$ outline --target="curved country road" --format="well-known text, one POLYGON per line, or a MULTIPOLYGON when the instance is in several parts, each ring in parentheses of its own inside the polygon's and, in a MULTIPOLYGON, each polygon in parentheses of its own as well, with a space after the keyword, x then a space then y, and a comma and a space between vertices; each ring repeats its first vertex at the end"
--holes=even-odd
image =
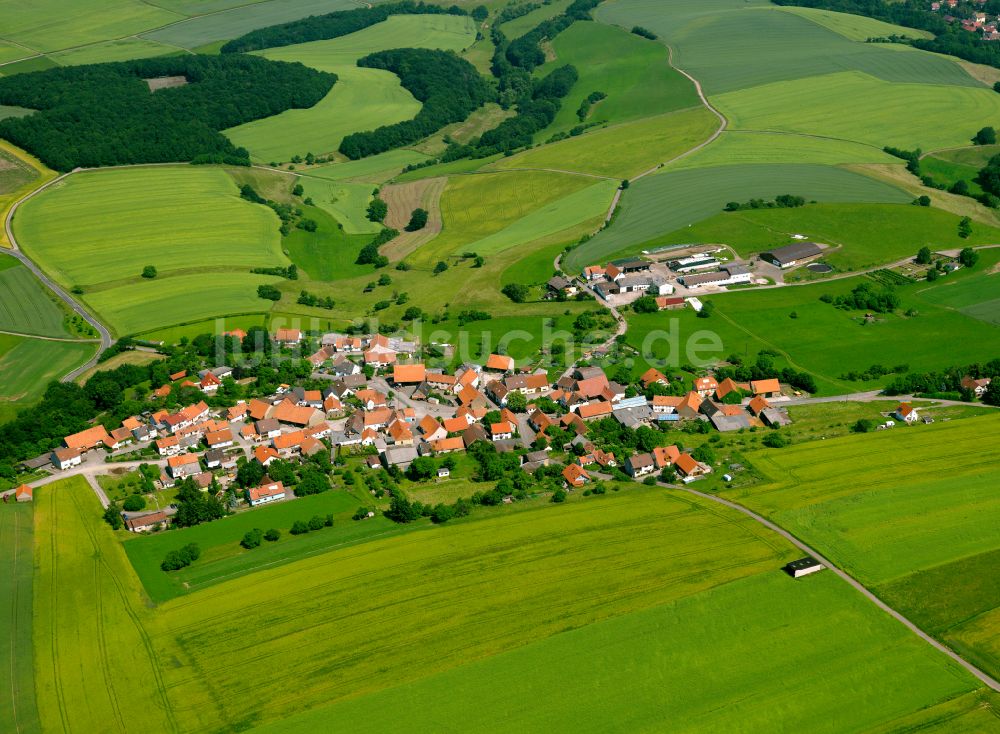
POLYGON ((47 287, 74 312, 82 317, 98 332, 100 345, 93 357, 61 378, 61 382, 69 382, 96 365, 100 354, 112 344, 112 337, 108 328, 92 315, 77 301, 43 272, 19 247, 13 231, 12 223, 15 213, 21 204, 63 179, 71 173, 66 173, 55 178, 21 198, 12 204, 4 221, 4 229, 11 246, 11 250, 3 250, 20 261, 47 287))
POLYGON ((722 505, 737 511, 786 539, 802 551, 816 559, 882 610, 901 623, 921 639, 959 664, 992 690, 1000 692, 1000 682, 960 656, 950 648, 926 633, 902 614, 887 604, 847 573, 831 563, 828 559, 789 532, 758 514, 739 504, 716 496, 686 487, 677 487, 685 492, 722 505))

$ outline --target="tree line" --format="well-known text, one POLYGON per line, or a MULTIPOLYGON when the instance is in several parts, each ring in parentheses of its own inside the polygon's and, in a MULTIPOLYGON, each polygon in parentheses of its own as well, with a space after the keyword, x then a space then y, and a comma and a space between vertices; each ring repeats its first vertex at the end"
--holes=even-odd
POLYGON ((24 117, 0 120, 0 136, 31 152, 52 168, 64 172, 74 168, 177 161, 216 162, 249 165, 249 153, 235 146, 219 131, 295 108, 309 108, 321 100, 337 81, 336 75, 311 69, 301 64, 273 61, 245 55, 215 56, 183 55, 150 59, 57 68, 0 78, 0 104, 27 107, 39 111, 24 117), (151 92, 146 79, 182 75, 188 84, 151 92))
POLYGON ((466 11, 454 5, 447 8, 407 0, 405 1, 334 12, 261 28, 249 32, 224 44, 220 49, 223 54, 241 53, 314 41, 331 39, 350 34, 384 21, 391 15, 434 14, 467 15, 466 11))

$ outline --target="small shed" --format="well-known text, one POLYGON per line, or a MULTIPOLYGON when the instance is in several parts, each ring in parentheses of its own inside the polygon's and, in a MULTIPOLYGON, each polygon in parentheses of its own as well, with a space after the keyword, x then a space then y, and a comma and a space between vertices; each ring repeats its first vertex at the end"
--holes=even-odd
POLYGON ((785 572, 794 578, 799 578, 819 571, 824 568, 824 565, 809 555, 786 564, 784 567, 785 572))

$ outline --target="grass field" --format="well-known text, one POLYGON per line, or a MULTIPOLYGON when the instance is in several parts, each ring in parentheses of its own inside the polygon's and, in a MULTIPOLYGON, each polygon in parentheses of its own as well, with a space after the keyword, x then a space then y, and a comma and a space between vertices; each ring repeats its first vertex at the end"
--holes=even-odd
MULTIPOLYGON (((213 2, 207 4, 214 9, 225 6, 239 5, 227 10, 185 20, 157 30, 148 31, 155 26, 148 26, 144 38, 169 45, 195 49, 215 42, 237 37, 252 30, 309 16, 358 7, 350 0, 268 0, 264 2, 213 2)), ((198 0, 183 2, 184 8, 178 7, 179 12, 212 12, 199 10, 202 3, 198 0)), ((170 5, 179 6, 174 0, 167 0, 170 5)))
POLYGON ((256 293, 258 285, 279 283, 279 278, 240 272, 226 273, 193 273, 159 278, 152 282, 138 281, 83 295, 84 301, 105 319, 108 324, 120 334, 136 334, 179 324, 236 314, 246 314, 268 309, 273 303, 259 298, 256 293))
POLYGON ((32 551, 32 505, 20 503, 0 507, 0 555, 3 571, 0 575, 0 595, 3 599, 0 609, 0 626, 3 630, 0 642, 0 729, 10 732, 34 732, 40 730, 34 691, 32 636, 32 594, 33 574, 32 551))
MULTIPOLYGON (((235 183, 222 169, 179 167, 125 169, 75 174, 28 201, 15 218, 15 230, 21 246, 63 286, 117 287, 120 281, 135 283, 145 265, 155 265, 161 277, 173 271, 200 271, 217 268, 232 269, 283 264, 277 218, 269 209, 240 199, 235 183)), ((159 280, 141 283, 156 291, 159 280)))
POLYGON ((58 52, 50 55, 53 60, 63 66, 121 61, 182 53, 183 51, 174 47, 139 38, 127 38, 129 39, 109 41, 58 52))
POLYGON ((973 167, 978 170, 987 164, 990 159, 1000 153, 1000 145, 986 145, 984 146, 969 146, 952 149, 935 151, 932 155, 936 158, 962 165, 973 167))
POLYGON ((308 217, 317 222, 318 228, 313 234, 297 229, 283 240, 283 245, 291 260, 310 277, 316 280, 329 281, 353 277, 371 272, 371 266, 356 265, 355 261, 361 249, 372 240, 371 235, 350 235, 338 226, 338 222, 325 210, 306 206, 302 207, 308 217))
POLYGON ((957 232, 959 217, 941 210, 901 204, 810 204, 802 208, 739 211, 722 213, 649 242, 647 246, 694 243, 720 243, 728 245, 744 256, 792 243, 791 234, 801 234, 814 241, 832 246, 821 259, 841 271, 860 270, 912 257, 925 245, 937 251, 1000 242, 1000 230, 977 222, 969 239, 960 238, 957 232))
MULTIPOLYGON (((18 200, 39 186, 58 175, 46 167, 34 157, 0 139, 0 220, 5 220, 10 207, 18 200)), ((10 247, 5 229, 0 226, 0 247, 10 247)))
POLYGON ((644 178, 629 189, 622 198, 617 218, 610 227, 571 252, 565 260, 565 268, 576 273, 587 265, 610 259, 616 253, 652 240, 660 235, 680 229, 720 212, 728 201, 744 201, 750 198, 772 198, 777 195, 791 192, 823 202, 874 202, 901 203, 910 201, 910 196, 891 186, 843 169, 814 165, 760 165, 723 166, 703 169, 663 172, 644 178), (662 206, 662 202, 670 202, 672 206, 662 206))
POLYGON ((938 288, 925 285, 917 289, 915 295, 919 300, 949 309, 954 309, 966 315, 1000 327, 1000 297, 997 290, 997 252, 988 251, 981 254, 983 264, 971 272, 967 271, 938 288))
POLYGON ((523 35, 541 23, 564 11, 569 4, 571 0, 553 0, 550 4, 544 5, 520 17, 507 22, 500 26, 505 35, 510 39, 514 39, 523 35))
POLYGON ((691 82, 669 66, 667 49, 661 44, 648 41, 617 27, 591 22, 577 22, 556 37, 552 43, 556 58, 536 70, 535 75, 541 76, 562 65, 573 64, 581 76, 562 103, 562 107, 551 125, 536 135, 536 142, 543 142, 556 132, 567 132, 581 122, 577 114, 581 102, 592 92, 601 91, 609 96, 591 108, 586 122, 599 121, 616 124, 701 105, 691 82))
POLYGON ((501 159, 489 167, 496 170, 527 169, 548 169, 574 171, 615 177, 621 179, 628 178, 674 158, 709 138, 719 128, 719 120, 703 106, 643 120, 591 131, 582 135, 501 159))
POLYGON ((670 732, 757 731, 799 731, 822 732, 865 731, 972 690, 976 685, 966 674, 875 610, 830 574, 799 584, 772 570, 664 605, 576 629, 510 652, 407 685, 307 713, 254 733, 306 733, 334 720, 359 733, 391 730, 394 706, 405 706, 414 730, 431 731, 444 719, 469 732, 567 730, 578 732, 655 732, 668 720, 670 732), (561 692, 535 705, 512 707, 510 702, 555 689, 561 692), (786 678, 761 671, 796 670, 795 695, 789 695, 786 678), (826 695, 832 685, 838 692, 835 701, 826 695), (608 685, 613 680, 629 680, 626 686, 608 685), (824 635, 813 635, 814 627, 823 627, 824 635))
POLYGON ((36 693, 43 730, 131 731, 136 720, 149 730, 168 731, 176 730, 160 669, 161 659, 144 625, 147 613, 138 579, 134 576, 119 542, 100 519, 100 505, 84 478, 75 477, 46 486, 35 493, 34 540, 35 565, 33 627, 36 693))
POLYGON ((965 144, 976 130, 1000 116, 1000 95, 987 88, 919 83, 902 84, 877 78, 859 70, 768 84, 715 96, 712 101, 736 129, 767 130, 809 134, 861 142, 876 146, 890 145, 910 149, 918 147, 932 149, 965 144), (914 109, 920 109, 921 115, 911 114, 914 109))
POLYGON ((369 180, 373 182, 380 182, 400 172, 405 166, 422 162, 427 160, 428 156, 408 149, 397 149, 359 160, 328 164, 306 170, 307 175, 334 180, 369 180))
MULTIPOLYGON (((468 245, 500 232, 505 228, 563 198, 594 186, 595 180, 589 177, 539 171, 514 171, 451 177, 441 197, 443 231, 439 236, 415 252, 408 260, 415 265, 431 267, 442 256, 469 249, 468 245)), ((536 219, 535 224, 544 224, 536 219)))
POLYGON ((2 257, 0 261, 0 290, 4 295, 0 305, 0 330, 45 336, 65 337, 69 336, 64 327, 64 313, 54 301, 47 290, 29 270, 12 258, 2 257), (6 267, 9 263, 13 263, 11 267, 6 267))
POLYGON ((214 586, 209 590, 165 603, 156 611, 157 648, 174 644, 179 664, 164 672, 181 728, 236 727, 279 720, 308 707, 397 685, 541 639, 560 631, 677 599, 767 569, 773 570, 792 553, 787 545, 752 528, 733 514, 700 511, 698 503, 638 489, 601 499, 551 506, 366 543, 214 586), (297 685, 263 688, 250 700, 219 675, 237 660, 244 675, 252 679, 280 667, 297 685), (388 643, 394 648, 389 666, 383 652, 388 643), (249 629, 240 619, 256 620, 249 629), (252 645, 253 656, 239 652, 252 645), (641 565, 626 561, 641 556, 641 565), (249 604, 245 591, 254 590, 249 604))
POLYGON ((93 355, 97 345, 93 343, 75 342, 61 342, 0 334, 0 422, 9 420, 17 410, 32 405, 42 396, 50 381, 58 379, 93 355))
POLYGON ((787 7, 782 7, 781 12, 789 12, 807 19, 833 31, 851 40, 863 42, 870 38, 887 37, 893 35, 905 36, 911 38, 932 38, 933 34, 922 30, 895 25, 860 15, 827 11, 813 8, 787 7))
MULTIPOLYGON (((206 320, 149 331, 141 334, 141 338, 153 341, 163 341, 167 344, 177 344, 181 338, 186 337, 190 340, 196 336, 207 333, 216 334, 236 329, 248 330, 251 326, 266 326, 267 316, 264 312, 250 315, 232 316, 216 319, 206 320)), ((267 308, 266 302, 262 301, 260 308, 267 308)))
POLYGON ((0 120, 13 117, 23 117, 31 114, 35 111, 28 108, 14 106, 0 105, 0 120))
POLYGON ((18 45, 6 42, 0 42, 0 64, 5 64, 32 55, 32 51, 18 45))
POLYGON ((151 599, 158 603, 258 570, 284 564, 373 536, 390 535, 396 526, 383 518, 364 522, 351 521, 350 517, 363 502, 341 489, 247 511, 219 522, 147 536, 130 538, 124 545, 128 557, 151 599), (197 564, 173 575, 160 570, 160 563, 168 552, 190 542, 198 543, 203 552, 197 564), (282 538, 252 551, 245 550, 238 544, 245 533, 254 528, 276 528, 282 532, 282 538), (289 535, 288 530, 295 520, 308 520, 315 515, 325 516, 332 513, 336 518, 334 526, 299 537, 289 535))
POLYGON ((336 73, 339 79, 329 94, 315 106, 304 110, 293 110, 227 130, 226 135, 237 145, 246 147, 256 159, 263 161, 286 161, 296 154, 304 156, 308 151, 318 155, 336 151, 344 135, 413 118, 421 108, 420 103, 400 85, 399 78, 383 70, 359 68, 354 65, 357 59, 375 51, 404 47, 440 48, 458 51, 471 44, 475 37, 474 24, 469 17, 442 15, 405 15, 391 17, 387 21, 339 38, 265 50, 260 55, 276 60, 300 62, 311 67, 336 73))
POLYGON ((342 225, 345 233, 349 235, 366 234, 370 236, 381 230, 381 225, 370 221, 366 215, 368 205, 372 198, 372 192, 376 187, 372 184, 307 177, 302 177, 298 180, 304 188, 304 197, 312 198, 316 206, 326 211, 342 225))
POLYGON ((993 414, 979 418, 890 431, 879 435, 842 438, 822 447, 805 443, 788 450, 749 457, 773 481, 741 493, 738 500, 766 514, 818 548, 909 615, 926 630, 946 640, 979 665, 994 673, 1000 670, 1000 598, 991 569, 1000 555, 1000 541, 995 532, 1000 506, 995 489, 999 480, 1000 415, 993 414), (941 446, 961 446, 961 461, 956 462, 953 451, 940 451, 941 446))
MULTIPOLYGON (((710 96, 782 81, 797 80, 851 70, 864 72, 887 82, 982 87, 961 66, 941 56, 891 44, 868 44, 850 39, 800 14, 780 10, 761 0, 677 0, 665 5, 658 0, 623 0, 598 7, 595 13, 598 20, 630 28, 634 25, 644 26, 657 33, 675 49, 674 64, 696 77, 710 96)), ((857 22, 853 16, 846 16, 840 23, 840 29, 857 22)))
POLYGON ((83 385, 92 376, 98 372, 113 370, 124 364, 135 365, 146 365, 164 359, 163 355, 153 353, 145 351, 133 350, 118 353, 81 374, 76 380, 77 383, 83 385))
POLYGON ((899 310, 864 326, 861 312, 842 311, 819 300, 820 295, 846 293, 864 279, 857 277, 810 285, 761 290, 745 290, 709 297, 716 309, 710 319, 696 318, 694 312, 688 309, 648 315, 629 315, 628 343, 658 359, 668 359, 673 366, 690 361, 685 353, 685 341, 696 333, 705 331, 718 337, 722 349, 702 355, 705 360, 721 360, 731 353, 752 354, 766 347, 781 353, 785 362, 814 374, 823 393, 845 393, 860 387, 839 378, 848 371, 862 372, 873 364, 895 365, 906 362, 916 372, 981 361, 985 355, 1000 353, 1000 330, 952 309, 933 305, 922 295, 915 294, 927 284, 915 284, 898 289, 903 303, 899 310), (680 354, 663 335, 675 318, 680 337, 680 354), (928 334, 949 334, 948 348, 942 352, 936 339, 928 338, 928 334), (910 307, 917 311, 916 317, 903 316, 910 307), (789 318, 794 311, 798 318, 789 318))
POLYGON ((754 132, 727 130, 715 141, 701 150, 683 158, 670 166, 668 170, 675 170, 739 164, 776 164, 807 163, 833 166, 854 163, 893 163, 902 164, 899 160, 888 155, 879 147, 846 141, 783 133, 754 132))
POLYGON ((41 0, 29 3, 22 3, 15 0, 4 0, 0 5, 0 15, 4 20, 4 38, 40 52, 52 51, 126 36, 183 19, 182 15, 136 0, 82 0, 68 5, 58 0, 41 0))

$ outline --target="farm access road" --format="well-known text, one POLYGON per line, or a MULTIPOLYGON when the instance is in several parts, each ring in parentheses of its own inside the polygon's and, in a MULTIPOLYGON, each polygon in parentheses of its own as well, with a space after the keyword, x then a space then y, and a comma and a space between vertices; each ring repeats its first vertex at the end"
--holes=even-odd
POLYGON ((720 504, 737 511, 786 539, 800 550, 816 559, 882 610, 901 623, 921 639, 959 664, 992 690, 1000 692, 1000 682, 925 632, 901 613, 891 607, 846 572, 833 564, 827 558, 786 530, 740 504, 685 486, 675 488, 706 500, 720 504))
POLYGON ((41 270, 38 265, 21 250, 14 235, 12 224, 14 215, 21 204, 71 174, 67 173, 55 178, 17 200, 11 206, 4 221, 4 228, 12 249, 5 251, 17 259, 35 275, 39 280, 74 312, 79 315, 98 332, 100 345, 93 357, 61 378, 61 382, 71 382, 81 374, 95 366, 101 353, 112 345, 112 338, 109 329, 41 270))

